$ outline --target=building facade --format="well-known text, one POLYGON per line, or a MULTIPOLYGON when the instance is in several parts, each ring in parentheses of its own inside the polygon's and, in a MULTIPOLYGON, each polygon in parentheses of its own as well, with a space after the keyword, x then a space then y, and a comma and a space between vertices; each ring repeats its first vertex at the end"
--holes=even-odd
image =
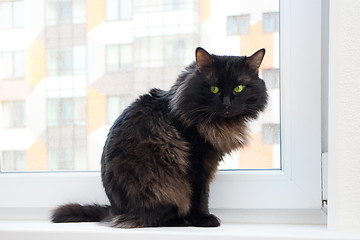
POLYGON ((194 51, 197 46, 202 46, 213 54, 249 55, 261 48, 266 48, 267 53, 261 68, 260 73, 266 82, 270 97, 269 107, 259 120, 251 124, 252 140, 248 147, 235 153, 222 164, 222 168, 234 169, 241 168, 280 168, 279 41, 279 7, 277 1, 240 1, 200 0, 26 0, 1 1, 0 6, 0 153, 1 171, 89 170, 99 170, 103 144, 110 126, 123 109, 139 95, 154 87, 169 89, 182 69, 194 60, 194 51))

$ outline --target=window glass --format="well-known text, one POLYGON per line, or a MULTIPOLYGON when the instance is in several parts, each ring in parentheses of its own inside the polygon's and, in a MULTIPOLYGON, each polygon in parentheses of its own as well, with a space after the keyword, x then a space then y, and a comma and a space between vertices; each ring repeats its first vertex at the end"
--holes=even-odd
POLYGON ((119 47, 116 45, 109 45, 107 46, 106 47, 106 62, 107 72, 116 72, 118 71, 119 63, 119 47))
POLYGON ((4 128, 23 128, 25 125, 25 107, 24 102, 20 101, 5 101, 7 102, 3 102, 3 114, 4 128))
POLYGON ((119 8, 120 3, 119 0, 106 0, 106 20, 111 21, 118 20, 119 18, 120 12, 119 14, 120 6, 119 8))
POLYGON ((130 105, 133 99, 131 97, 125 96, 109 96, 107 99, 107 120, 108 124, 112 124, 116 120, 123 110, 130 105))
POLYGON ((73 112, 74 110, 74 123, 75 125, 79 125, 86 126, 86 99, 84 98, 75 98, 74 101, 73 112))
POLYGON ((74 74, 85 74, 86 72, 86 47, 84 46, 74 46, 73 49, 73 66, 74 74))
POLYGON ((11 28, 12 26, 12 2, 0 2, 0 27, 3 28, 11 28))
POLYGON ((14 106, 13 104, 15 114, 14 115, 14 127, 19 127, 17 128, 24 127, 25 125, 25 106, 24 102, 20 101, 18 101, 14 102, 14 106))
POLYGON ((14 115, 13 102, 4 102, 2 103, 3 111, 3 126, 5 129, 14 126, 14 115))
POLYGON ((53 25, 57 24, 57 14, 58 10, 57 7, 56 0, 46 0, 46 21, 47 25, 53 25))
POLYGON ((279 88, 279 69, 277 68, 270 68, 268 69, 263 69, 263 79, 265 80, 267 88, 270 89, 279 88))
POLYGON ((72 19, 72 2, 69 0, 60 0, 58 3, 58 16, 59 22, 63 24, 67 24, 71 23, 72 19))
POLYGON ((60 110, 59 99, 48 99, 47 102, 47 125, 50 126, 55 126, 59 124, 59 116, 60 110))
POLYGON ((11 52, 5 52, 1 53, 1 66, 0 64, 1 70, 1 78, 9 78, 13 77, 13 53, 11 52))
POLYGON ((230 35, 248 35, 250 32, 250 28, 249 30, 250 24, 250 15, 248 14, 243 14, 245 15, 233 16, 228 16, 227 19, 227 34, 230 35))
POLYGON ((123 44, 121 45, 120 46, 120 57, 119 55, 120 67, 121 71, 129 71, 131 70, 132 62, 133 62, 132 55, 132 46, 129 44, 123 44))
POLYGON ((264 13, 263 16, 263 29, 264 33, 278 32, 279 30, 279 16, 278 12, 271 12, 269 13, 264 13))
POLYGON ((25 152, 23 151, 3 151, 2 153, 1 170, 4 171, 25 171, 26 169, 26 161, 25 152))
POLYGON ((59 70, 58 75, 68 75, 72 74, 73 66, 73 53, 71 48, 69 47, 65 47, 67 48, 63 48, 59 49, 58 54, 58 64, 59 70))
POLYGON ((61 105, 60 109, 61 123, 63 125, 71 125, 73 122, 73 103, 72 99, 68 99, 66 98, 60 100, 61 105))
POLYGON ((117 96, 111 96, 107 98, 107 120, 108 124, 112 124, 117 118, 121 112, 120 111, 120 98, 117 96))
POLYGON ((13 27, 18 28, 20 28, 24 27, 24 6, 23 1, 15 1, 17 2, 13 2, 13 12, 14 16, 13 18, 14 20, 13 27))
POLYGON ((57 74, 58 70, 58 50, 56 49, 47 49, 46 53, 47 55, 46 60, 47 74, 48 76, 55 75, 57 74))
POLYGON ((132 0, 120 0, 120 19, 123 20, 128 20, 132 18, 132 0))
POLYGON ((15 52, 14 55, 14 77, 23 77, 25 74, 25 56, 24 52, 15 52))
MULTIPOLYGON (((169 89, 186 66, 194 61, 195 47, 202 46, 211 53, 222 55, 250 55, 262 47, 267 51, 258 74, 265 80, 270 98, 266 111, 255 121, 249 123, 251 138, 246 146, 226 157, 221 164, 221 169, 249 169, 280 168, 280 132, 279 45, 279 2, 275 0, 240 0, 225 4, 223 0, 196 1, 131 0, 107 0, 95 2, 98 8, 93 8, 93 1, 77 0, 44 0, 44 4, 40 4, 30 12, 24 9, 23 1, 0 1, 0 28, 20 26, 24 19, 24 10, 29 17, 45 14, 45 24, 41 26, 29 26, 22 24, 25 30, 35 36, 33 42, 21 42, 1 45, 0 58, 1 87, 9 90, 6 96, 1 96, 0 105, 1 109, 0 142, 11 135, 15 140, 19 134, 32 134, 31 138, 19 139, 19 144, 10 149, 6 146, 0 146, 1 153, 15 150, 23 151, 26 164, 37 162, 37 169, 27 164, 23 165, 28 170, 99 170, 101 153, 108 131, 115 119, 132 101, 152 88, 169 89), (28 83, 33 87, 24 91, 16 91, 13 80, 8 82, 7 78, 20 78, 15 84, 28 83), (34 143, 40 143, 44 149, 35 156, 34 143), (31 62, 30 66, 25 66, 25 52, 27 62, 31 62), (22 12, 22 18, 14 19, 22 12), (104 8, 105 12, 97 11, 104 8)), ((7 31, 0 31, 0 39, 4 38, 7 31)), ((17 166, 13 164, 11 168, 15 172, 17 166)))
POLYGON ((84 0, 73 0, 73 22, 74 24, 85 23, 86 21, 86 1, 84 0))

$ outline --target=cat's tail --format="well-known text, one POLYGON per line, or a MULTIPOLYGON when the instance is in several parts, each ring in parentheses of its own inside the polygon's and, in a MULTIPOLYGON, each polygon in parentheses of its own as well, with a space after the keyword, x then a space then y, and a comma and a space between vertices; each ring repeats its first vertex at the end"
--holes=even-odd
POLYGON ((110 211, 110 206, 103 206, 95 204, 93 205, 70 204, 69 204, 68 204, 57 207, 53 212, 51 217, 51 221, 55 223, 76 222, 99 222, 105 219, 109 215, 110 211))

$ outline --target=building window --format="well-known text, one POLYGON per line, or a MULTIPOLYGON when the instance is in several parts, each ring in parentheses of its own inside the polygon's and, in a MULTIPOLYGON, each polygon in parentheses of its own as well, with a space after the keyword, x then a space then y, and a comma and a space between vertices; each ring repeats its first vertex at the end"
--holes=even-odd
POLYGON ((132 1, 130 0, 106 0, 106 20, 109 21, 128 20, 132 19, 132 1))
POLYGON ((4 102, 3 103, 3 112, 4 120, 3 118, 4 128, 21 128, 25 126, 25 105, 23 101, 6 101, 4 102))
POLYGON ((106 70, 108 73, 121 72, 127 72, 132 70, 132 61, 133 63, 132 54, 132 46, 129 44, 122 44, 120 45, 107 45, 106 48, 106 70))
POLYGON ((46 0, 46 25, 69 24, 78 24, 86 22, 86 0, 46 0))
POLYGON ((86 126, 86 98, 66 98, 48 99, 47 104, 47 122, 48 126, 73 125, 82 126, 86 126))
POLYGON ((24 6, 23 1, 11 1, 7 2, 0 2, 0 29, 13 28, 23 28, 24 26, 24 6))
POLYGON ((74 148, 70 147, 59 147, 57 148, 50 148, 48 151, 48 169, 51 170, 82 170, 86 169, 87 165, 87 148, 85 147, 78 147, 74 148))
POLYGON ((81 75, 86 74, 86 46, 74 46, 72 47, 68 47, 48 49, 47 52, 47 75, 50 76, 77 75, 81 75))
POLYGON ((232 16, 228 16, 227 19, 227 34, 230 35, 246 35, 250 34, 250 17, 249 13, 244 15, 232 16))
POLYGON ((127 96, 109 96, 107 99, 107 123, 111 126, 114 122, 119 116, 125 108, 129 106, 133 99, 131 97, 127 96))
POLYGON ((277 12, 266 12, 268 13, 263 13, 263 32, 266 33, 278 32, 279 30, 279 13, 277 12))
POLYGON ((25 76, 25 55, 24 51, 17 51, 15 52, 2 52, 0 55, 0 75, 1 79, 21 78, 25 76))
POLYGON ((186 41, 184 37, 174 36, 166 36, 164 40, 164 54, 165 64, 168 65, 181 65, 185 64, 185 53, 187 49, 185 49, 186 41))
POLYGON ((5 171, 25 171, 26 169, 26 155, 25 151, 4 151, 2 152, 1 171, 7 172, 5 171))
POLYGON ((272 68, 268 69, 263 69, 262 76, 262 77, 265 82, 268 89, 280 88, 279 87, 279 69, 277 68, 272 68))
POLYGON ((165 10, 180 10, 185 9, 186 5, 186 1, 184 0, 165 0, 165 10))
POLYGON ((268 123, 270 124, 263 124, 262 127, 262 144, 271 144, 269 145, 276 144, 280 144, 280 124, 272 123, 268 123))

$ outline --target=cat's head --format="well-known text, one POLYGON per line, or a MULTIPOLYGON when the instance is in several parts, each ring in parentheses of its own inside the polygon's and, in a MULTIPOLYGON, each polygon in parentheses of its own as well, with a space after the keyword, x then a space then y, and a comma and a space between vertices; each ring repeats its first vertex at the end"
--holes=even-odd
POLYGON ((202 48, 196 48, 196 62, 189 67, 179 78, 177 82, 172 89, 175 93, 171 103, 178 116, 187 124, 192 124, 202 122, 206 123, 215 122, 219 120, 232 120, 234 119, 247 121, 257 118, 258 114, 263 111, 267 103, 267 93, 264 81, 258 77, 259 68, 265 53, 265 49, 261 49, 250 56, 222 56, 210 54, 202 48))

